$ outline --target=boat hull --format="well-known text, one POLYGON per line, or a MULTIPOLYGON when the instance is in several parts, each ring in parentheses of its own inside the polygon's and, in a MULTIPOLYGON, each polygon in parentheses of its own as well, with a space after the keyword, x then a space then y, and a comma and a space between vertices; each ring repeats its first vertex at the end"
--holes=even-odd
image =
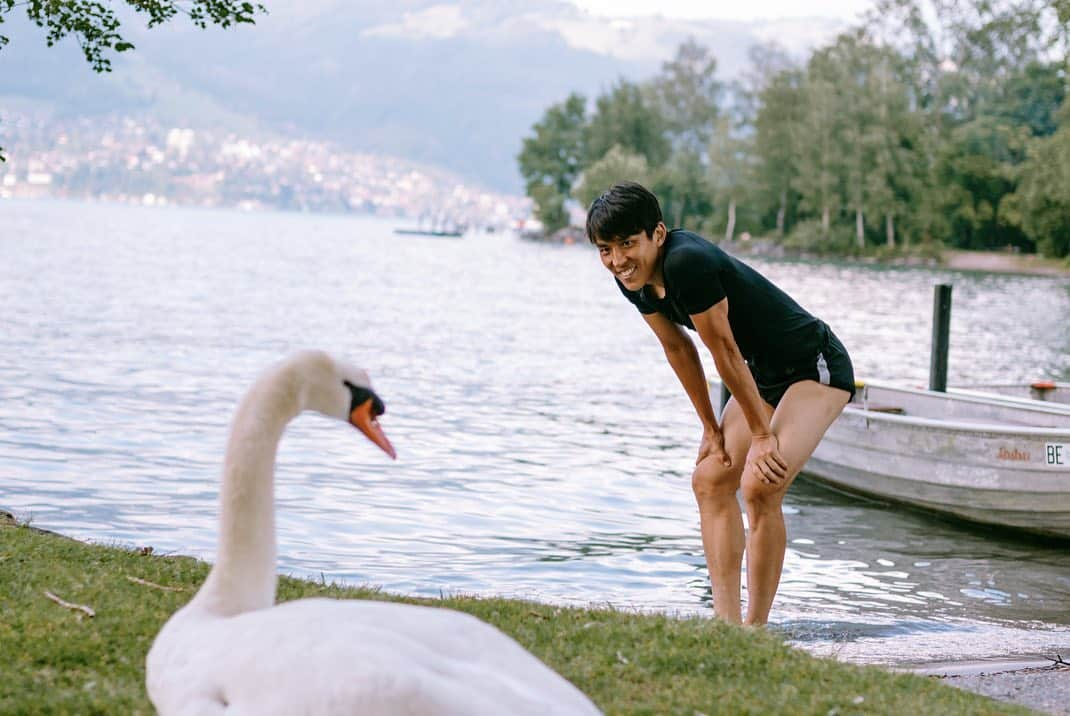
POLYGON ((1029 385, 1011 384, 1000 384, 978 385, 961 388, 949 388, 950 392, 966 395, 999 395, 1020 400, 1037 401, 1065 406, 1070 408, 1070 383, 1065 383, 1046 381, 1040 381, 1029 385))
POLYGON ((977 522, 1062 538, 1070 538, 1070 414, 1063 409, 1017 405, 997 398, 992 401, 920 391, 865 387, 857 402, 852 402, 832 425, 804 469, 805 474, 838 488, 899 502, 977 522))

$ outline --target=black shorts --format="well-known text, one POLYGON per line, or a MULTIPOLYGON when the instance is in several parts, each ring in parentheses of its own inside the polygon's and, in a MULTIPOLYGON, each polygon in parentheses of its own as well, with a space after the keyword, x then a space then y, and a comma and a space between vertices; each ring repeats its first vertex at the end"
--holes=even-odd
POLYGON ((803 351, 809 355, 805 358, 786 361, 747 361, 761 396, 769 404, 776 407, 789 387, 794 383, 809 380, 845 390, 853 397, 856 389, 852 363, 846 349, 827 325, 823 323, 812 351, 803 351))

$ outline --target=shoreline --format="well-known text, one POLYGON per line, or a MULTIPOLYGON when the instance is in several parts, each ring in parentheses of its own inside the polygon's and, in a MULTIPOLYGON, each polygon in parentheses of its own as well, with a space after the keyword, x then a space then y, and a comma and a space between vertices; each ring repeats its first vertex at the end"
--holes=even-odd
MULTIPOLYGON (((1002 702, 1022 706, 1055 716, 1070 716, 1070 664, 1057 662, 1052 658, 1020 656, 1009 657, 1000 659, 970 660, 925 663, 899 667, 890 665, 878 667, 888 673, 910 674, 921 677, 928 677, 959 689, 1002 702)), ((22 526, 46 538, 66 540, 89 546, 95 543, 82 541, 54 531, 25 524, 9 511, 0 508, 0 528, 22 526)), ((136 551, 142 560, 147 556, 155 557, 150 548, 141 548, 136 551)), ((111 545, 110 549, 123 550, 120 546, 111 545)), ((107 544, 95 546, 108 548, 107 544)), ((167 555, 173 559, 179 555, 167 555)))
POLYGON ((775 260, 797 260, 840 263, 861 266, 895 268, 922 268, 960 272, 1043 277, 1070 279, 1070 260, 1053 259, 1034 255, 998 251, 970 250, 942 248, 935 255, 907 254, 882 258, 876 255, 846 256, 817 254, 785 248, 767 239, 755 239, 749 242, 735 241, 717 243, 734 255, 775 260))
POLYGON ((916 675, 931 677, 951 686, 1004 702, 1017 704, 1053 716, 1070 716, 1070 663, 1042 657, 1027 658, 933 662, 903 669, 916 675))
MULTIPOLYGON (((986 273, 1070 278, 1070 257, 1064 259, 1048 258, 1037 255, 991 250, 972 250, 949 248, 932 249, 931 253, 911 253, 883 258, 875 254, 860 256, 817 254, 795 248, 788 248, 768 237, 755 237, 746 241, 736 238, 730 241, 709 239, 733 255, 741 257, 781 260, 823 261, 880 267, 919 267, 943 270, 986 273)), ((521 235, 521 238, 543 243, 570 245, 588 245, 584 230, 578 227, 567 227, 547 236, 521 235)))
POLYGON ((1040 656, 1029 657, 1025 656, 1015 657, 996 657, 988 659, 974 659, 928 662, 902 667, 902 670, 924 676, 931 676, 939 678, 951 678, 1057 668, 1064 668, 1069 665, 1061 665, 1053 659, 1040 656))
POLYGON ((1067 262, 1033 255, 991 251, 971 251, 955 249, 945 249, 942 253, 941 267, 949 269, 967 271, 1060 277, 1070 277, 1070 266, 1067 262))

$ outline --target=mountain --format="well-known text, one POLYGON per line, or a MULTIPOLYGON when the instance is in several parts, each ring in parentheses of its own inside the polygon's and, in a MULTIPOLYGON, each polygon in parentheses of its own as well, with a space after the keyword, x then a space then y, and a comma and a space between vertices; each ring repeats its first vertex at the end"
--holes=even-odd
POLYGON ((387 154, 443 166, 499 191, 520 191, 515 158, 523 138, 549 105, 577 90, 591 98, 620 77, 644 79, 654 75, 685 38, 694 37, 717 55, 722 78, 737 75, 746 65, 746 52, 753 43, 774 37, 798 50, 831 35, 843 25, 823 18, 772 22, 677 21, 658 17, 609 21, 583 13, 570 3, 553 0, 475 0, 458 3, 406 0, 387 4, 363 0, 312 0, 276 4, 255 25, 202 31, 177 18, 169 24, 147 31, 140 16, 124 12, 122 32, 138 49, 114 57, 111 75, 95 75, 72 38, 46 49, 42 32, 12 10, 0 28, 12 41, 0 51, 0 106, 32 101, 64 116, 146 112, 173 126, 229 128, 236 132, 270 131, 333 141, 351 150, 387 154))

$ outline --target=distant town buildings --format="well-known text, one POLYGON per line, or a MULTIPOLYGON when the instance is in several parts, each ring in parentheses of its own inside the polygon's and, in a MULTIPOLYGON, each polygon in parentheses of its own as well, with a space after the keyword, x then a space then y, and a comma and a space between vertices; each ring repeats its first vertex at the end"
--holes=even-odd
POLYGON ((328 142, 263 136, 239 136, 230 132, 163 126, 147 118, 103 117, 70 119, 3 113, 0 117, 0 142, 8 159, 0 165, 0 199, 47 197, 100 199, 148 205, 178 205, 359 213, 405 218, 429 227, 475 227, 493 229, 512 227, 531 213, 528 199, 483 190, 444 170, 393 157, 347 152, 328 142))

